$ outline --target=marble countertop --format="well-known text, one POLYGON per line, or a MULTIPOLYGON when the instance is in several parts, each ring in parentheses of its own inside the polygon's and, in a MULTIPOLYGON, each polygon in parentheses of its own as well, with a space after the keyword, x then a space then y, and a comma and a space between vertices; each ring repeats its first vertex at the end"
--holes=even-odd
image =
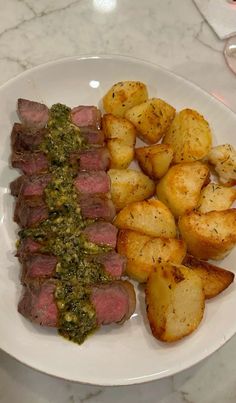
MULTIPOLYGON (((62 57, 85 54, 121 54, 142 58, 163 66, 194 82, 215 96, 236 112, 236 76, 227 68, 223 55, 224 42, 220 41, 205 21, 191 0, 145 0, 70 0, 0 0, 0 85, 12 77, 33 66, 62 57)), ((19 363, 0 351, 0 403, 47 403, 51 402, 64 403, 114 403, 119 402, 140 403, 146 401, 150 403, 230 403, 236 402, 236 336, 217 352, 194 367, 179 374, 162 380, 140 385, 125 387, 112 387, 106 388, 77 384, 57 379, 37 372, 19 363)))

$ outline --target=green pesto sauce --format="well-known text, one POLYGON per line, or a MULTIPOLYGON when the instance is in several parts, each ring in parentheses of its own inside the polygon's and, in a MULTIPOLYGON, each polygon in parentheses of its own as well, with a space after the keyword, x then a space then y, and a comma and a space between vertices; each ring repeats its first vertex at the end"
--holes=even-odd
POLYGON ((86 148, 83 140, 80 135, 80 131, 70 121, 70 108, 61 104, 54 104, 50 111, 50 118, 47 127, 48 131, 41 148, 47 155, 51 164, 50 172, 53 178, 44 190, 44 198, 49 210, 49 218, 33 228, 21 230, 19 234, 21 239, 29 237, 43 244, 42 252, 57 255, 58 261, 54 277, 58 280, 55 296, 59 312, 59 333, 65 337, 78 343, 82 343, 88 334, 92 332, 97 326, 94 308, 90 302, 90 290, 87 284, 103 283, 111 280, 111 276, 105 272, 103 266, 96 261, 96 255, 112 248, 100 246, 87 241, 81 232, 86 226, 95 221, 82 218, 78 202, 78 196, 74 184, 74 180, 77 174, 76 169, 69 165, 69 153, 86 148))
POLYGON ((94 308, 90 301, 91 292, 89 287, 82 286, 71 282, 72 283, 59 283, 56 288, 55 295, 57 301, 57 305, 60 313, 58 330, 60 334, 68 339, 80 344, 84 341, 87 336, 97 328, 95 308, 94 308))
POLYGON ((52 165, 61 165, 67 163, 68 161, 69 154, 74 151, 80 150, 86 147, 84 140, 81 135, 79 128, 72 124, 70 120, 70 113, 71 109, 68 107, 59 103, 52 106, 50 110, 50 114, 49 119, 47 126, 48 132, 41 146, 41 150, 47 155, 52 165))

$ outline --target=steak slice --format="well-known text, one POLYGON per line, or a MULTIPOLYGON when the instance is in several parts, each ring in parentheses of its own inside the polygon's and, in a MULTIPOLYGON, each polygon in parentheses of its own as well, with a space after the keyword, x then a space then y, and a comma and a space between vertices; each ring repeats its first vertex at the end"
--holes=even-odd
POLYGON ((38 252, 41 250, 42 246, 39 242, 37 242, 30 238, 26 238, 21 240, 19 246, 17 250, 16 256, 19 258, 20 262, 24 261, 27 256, 38 252))
POLYGON ((12 195, 17 197, 19 195, 22 184, 23 184, 26 177, 25 175, 22 175, 18 177, 10 183, 10 190, 12 195))
POLYGON ((81 128, 80 127, 80 132, 86 143, 90 145, 103 145, 104 143, 104 134, 102 130, 85 127, 81 128))
POLYGON ((34 200, 30 199, 18 198, 15 208, 14 217, 14 221, 18 223, 22 228, 26 228, 34 226, 39 223, 47 219, 49 215, 48 207, 42 199, 38 198, 34 200))
POLYGON ((56 327, 58 323, 58 311, 54 296, 55 291, 56 287, 56 283, 52 281, 46 281, 41 284, 32 284, 26 288, 25 288, 23 296, 20 301, 18 305, 18 310, 22 315, 26 317, 33 322, 43 326, 56 327))
POLYGON ((115 248, 116 246, 118 229, 113 225, 111 223, 105 222, 95 222, 95 223, 88 226, 87 226, 83 232, 88 240, 89 241, 94 243, 98 245, 106 245, 115 248))
POLYGON ((96 312, 97 324, 100 325, 105 325, 113 323, 122 322, 130 318, 134 311, 136 306, 135 299, 136 301, 135 294, 132 284, 127 281, 116 281, 110 284, 102 285, 97 285, 92 288, 91 302, 93 303, 96 312))
MULTIPOLYGON (((97 325, 108 324, 118 322, 120 323, 130 318, 135 309, 135 293, 132 284, 127 281, 115 281, 107 284, 94 286, 91 287, 91 295, 90 300, 94 307, 96 312, 97 325)), ((38 283, 33 283, 25 287, 24 293, 18 305, 18 312, 33 322, 43 326, 57 327, 59 318, 58 309, 56 304, 54 295, 56 288, 56 282, 51 279, 40 284, 38 283)))
POLYGON ((91 171, 89 172, 79 172, 74 182, 75 187, 78 192, 84 194, 109 193, 110 189, 110 179, 106 172, 102 171, 91 171))
POLYGON ((79 202, 81 210, 81 213, 83 218, 97 219, 102 219, 106 221, 111 221, 114 219, 116 212, 114 205, 111 199, 104 197, 96 195, 89 196, 83 195, 82 194, 79 198, 79 202))
POLYGON ((37 151, 45 136, 47 132, 47 130, 43 128, 44 129, 33 129, 25 126, 19 123, 14 123, 13 128, 11 134, 11 140, 12 150, 16 152, 22 152, 29 151, 27 152, 37 151))
POLYGON ((78 107, 74 107, 71 111, 71 119, 72 123, 79 127, 88 127, 99 128, 101 125, 101 113, 99 109, 97 107, 93 106, 76 106, 78 107))
POLYGON ((45 127, 48 121, 49 117, 49 110, 47 106, 41 103, 20 98, 18 100, 18 115, 21 121, 25 126, 37 129, 40 129, 45 127))
POLYGON ((110 251, 99 255, 95 258, 97 262, 102 264, 103 265, 106 272, 110 274, 113 278, 119 278, 124 274, 125 270, 126 259, 125 257, 120 255, 114 251, 110 251))
POLYGON ((22 179, 22 185, 20 189, 19 196, 20 197, 42 197, 44 192, 44 190, 46 187, 50 182, 52 178, 52 174, 44 174, 42 175, 24 176, 24 179, 22 179))
POLYGON ((70 156, 70 163, 73 165, 78 165, 79 170, 84 171, 95 171, 104 170, 104 171, 108 170, 110 163, 110 155, 108 150, 104 147, 98 147, 96 148, 92 148, 89 150, 81 152, 72 152, 70 156))
POLYGON ((11 162, 13 167, 22 170, 25 175, 34 175, 48 171, 49 163, 45 154, 41 152, 29 153, 17 153, 13 152, 11 158, 11 162))
POLYGON ((22 283, 25 284, 31 280, 38 278, 42 279, 49 278, 53 277, 58 261, 57 257, 53 255, 50 255, 35 253, 36 254, 28 255, 24 261, 22 277, 22 283))

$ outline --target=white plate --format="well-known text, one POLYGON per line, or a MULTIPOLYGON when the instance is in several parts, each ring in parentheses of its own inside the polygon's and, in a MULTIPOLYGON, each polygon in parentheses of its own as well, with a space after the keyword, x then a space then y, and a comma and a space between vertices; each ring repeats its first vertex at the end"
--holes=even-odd
MULTIPOLYGON (((122 326, 114 326, 104 327, 80 346, 67 341, 57 335, 56 331, 44 329, 34 325, 17 313, 17 305, 21 290, 19 282, 19 263, 13 255, 15 244, 17 226, 12 222, 13 198, 9 195, 8 184, 18 174, 7 165, 10 152, 10 133, 13 122, 17 119, 15 111, 16 99, 20 97, 41 101, 49 105, 60 102, 73 106, 80 104, 98 104, 102 97, 111 85, 120 80, 141 80, 148 85, 150 95, 163 98, 179 109, 186 107, 195 108, 209 120, 214 133, 214 144, 234 142, 236 126, 236 115, 208 94, 192 84, 157 66, 138 60, 115 56, 75 58, 61 60, 38 67, 23 73, 0 88, 0 107, 1 113, 0 126, 1 136, 0 167, 0 190, 1 194, 0 213, 1 263, 0 278, 0 348, 27 365, 46 373, 70 380, 100 385, 121 385, 139 383, 165 377, 183 370, 205 358, 222 346, 236 331, 235 311, 236 305, 236 288, 234 283, 227 291, 211 301, 207 302, 204 318, 200 326, 193 334, 181 341, 170 345, 160 343, 152 337, 145 315, 144 298, 142 292, 137 291, 138 307, 132 318, 122 326)), ((226 267, 233 270, 236 255, 234 251, 222 264, 226 267)))

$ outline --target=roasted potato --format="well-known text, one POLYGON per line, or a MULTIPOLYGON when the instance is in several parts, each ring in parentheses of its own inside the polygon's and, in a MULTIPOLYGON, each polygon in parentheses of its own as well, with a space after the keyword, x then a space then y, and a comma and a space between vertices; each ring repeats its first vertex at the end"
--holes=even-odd
POLYGON ((118 117, 124 117, 126 111, 131 108, 138 104, 142 103, 148 99, 148 94, 146 86, 144 83, 137 81, 123 81, 117 83, 113 85, 103 98, 103 106, 106 112, 106 113, 110 113, 118 117))
POLYGON ((164 204, 168 206, 175 217, 181 216, 188 211, 197 207, 202 187, 209 179, 209 167, 201 162, 197 161, 196 162, 182 163, 172 166, 163 178, 161 178, 156 188, 156 192, 158 197, 164 204))
POLYGON ((137 130, 137 134, 145 143, 149 144, 153 144, 159 141, 169 127, 175 115, 175 109, 170 105, 163 100, 156 98, 152 98, 143 103, 140 104, 133 107, 126 112, 125 117, 134 124, 137 130))
POLYGON ((211 211, 215 211, 226 210, 230 208, 233 203, 236 199, 236 189, 232 187, 227 187, 213 183, 209 183, 206 187, 203 188, 201 192, 200 197, 198 204, 198 210, 202 213, 206 213, 211 211))
POLYGON ((181 264, 186 254, 186 246, 184 241, 172 238, 155 238, 130 230, 120 230, 119 233, 117 243, 117 249, 120 254, 127 257, 126 274, 141 283, 146 282, 149 275, 152 271, 154 267, 165 262, 169 262, 179 264, 181 264))
POLYGON ((134 202, 141 201, 153 195, 155 191, 155 185, 153 181, 148 177, 141 172, 135 170, 129 169, 126 170, 122 169, 110 169, 108 172, 111 182, 111 193, 112 199, 118 212, 120 210, 129 204, 134 202))
POLYGON ((212 134, 208 122, 197 111, 190 109, 184 109, 176 115, 170 127, 163 140, 163 144, 170 144, 174 150, 174 155, 173 162, 176 163, 194 161, 202 159, 209 153, 212 143, 212 134))
POLYGON ((184 215, 179 218, 179 228, 182 238, 186 241, 188 252, 195 257, 205 260, 210 259, 214 259, 216 260, 224 258, 236 244, 236 209, 228 209, 230 210, 218 211, 213 211, 203 214, 197 211, 190 212, 184 215))
POLYGON ((193 270, 181 265, 172 265, 166 263, 156 268, 149 276, 146 286, 146 300, 147 314, 151 329, 154 336, 161 341, 170 342, 176 341, 193 332, 198 326, 202 319, 205 305, 205 297, 201 279, 193 270))
POLYGON ((166 144, 159 144, 151 146, 136 148, 135 151, 135 156, 142 170, 146 174, 151 178, 155 180, 161 178, 167 172, 171 162, 173 158, 173 150, 171 146, 166 144))
POLYGON ((176 227, 174 218, 169 210, 163 203, 155 199, 145 200, 146 201, 135 202, 130 204, 121 210, 115 218, 114 223, 118 228, 123 229, 128 229, 140 232, 144 234, 149 235, 155 237, 161 237, 174 238, 176 235, 176 227))
POLYGON ((236 185, 236 151, 233 146, 229 144, 221 145, 212 148, 207 157, 208 161, 214 166, 215 170, 219 176, 220 182, 226 186, 231 186, 236 185))
POLYGON ((102 125, 108 149, 110 153, 111 159, 111 163, 110 168, 126 169, 134 158, 134 147, 136 139, 136 130, 134 126, 127 119, 116 117, 111 114, 105 114, 102 119, 102 125))
POLYGON ((234 280, 234 273, 224 269, 215 266, 205 261, 199 260, 192 256, 188 255, 184 259, 183 264, 191 269, 198 275, 199 275, 202 280, 204 293, 207 300, 216 296, 228 287, 234 280))

